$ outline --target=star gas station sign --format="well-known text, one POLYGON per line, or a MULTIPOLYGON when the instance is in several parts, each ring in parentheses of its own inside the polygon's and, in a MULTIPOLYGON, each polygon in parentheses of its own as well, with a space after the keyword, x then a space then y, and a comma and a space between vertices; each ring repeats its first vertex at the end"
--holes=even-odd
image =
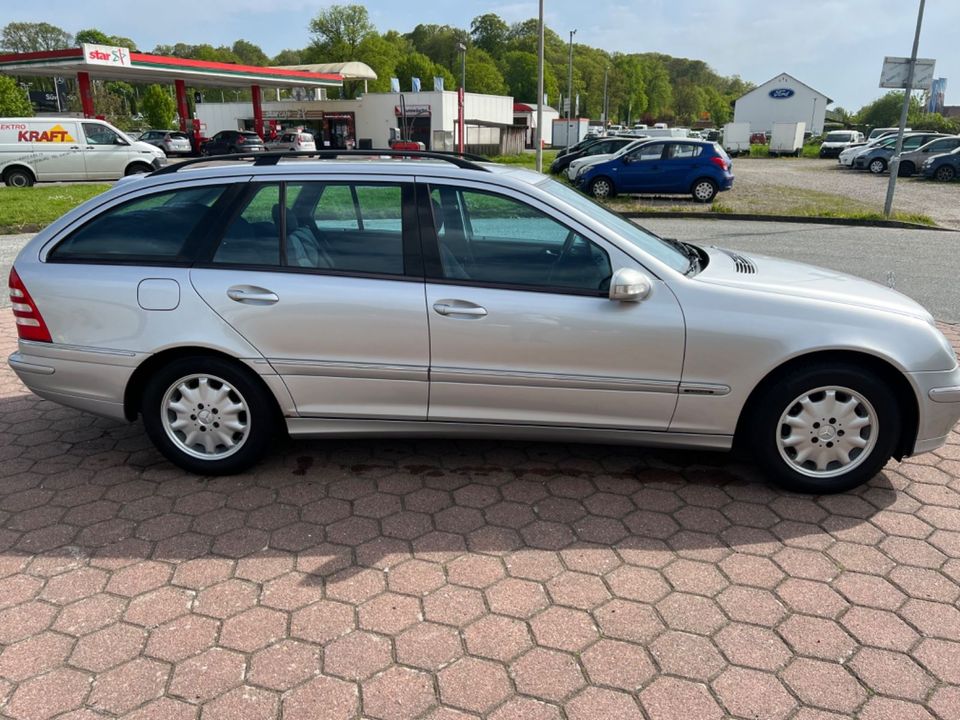
POLYGON ((85 62, 89 64, 126 67, 131 67, 131 59, 129 49, 124 47, 111 46, 83 43, 82 48, 85 62))

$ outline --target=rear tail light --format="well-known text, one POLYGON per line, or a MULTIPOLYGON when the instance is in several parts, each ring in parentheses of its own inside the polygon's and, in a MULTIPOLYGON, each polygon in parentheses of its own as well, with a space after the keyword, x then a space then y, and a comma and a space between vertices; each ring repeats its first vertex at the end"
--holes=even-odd
POLYGON ((42 342, 53 342, 50 333, 37 307, 15 269, 11 269, 8 283, 11 302, 20 339, 42 342))
POLYGON ((718 156, 713 156, 715 157, 711 157, 711 161, 718 166, 724 171, 728 170, 728 165, 727 161, 723 158, 718 156))
POLYGON ((243 137, 242 135, 237 137, 237 141, 235 141, 239 144, 243 144, 246 141, 244 135, 243 137))

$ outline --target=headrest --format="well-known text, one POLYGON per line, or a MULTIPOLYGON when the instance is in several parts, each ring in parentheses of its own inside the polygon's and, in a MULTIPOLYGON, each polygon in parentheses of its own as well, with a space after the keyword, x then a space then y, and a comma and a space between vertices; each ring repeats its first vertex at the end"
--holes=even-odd
MULTIPOLYGON (((288 207, 285 211, 286 231, 289 233, 294 231, 299 228, 299 223, 293 212, 288 207)), ((275 204, 272 209, 272 214, 274 222, 279 224, 280 220, 280 212, 281 208, 279 204, 275 204)))

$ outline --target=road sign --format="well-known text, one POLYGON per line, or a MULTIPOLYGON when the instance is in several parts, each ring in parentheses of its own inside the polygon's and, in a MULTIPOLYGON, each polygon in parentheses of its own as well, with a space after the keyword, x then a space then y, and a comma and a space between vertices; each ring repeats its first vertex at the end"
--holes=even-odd
MULTIPOLYGON (((889 56, 884 59, 880 82, 880 88, 906 89, 907 77, 909 72, 910 58, 889 56)), ((935 67, 935 59, 927 59, 917 58, 915 68, 912 89, 917 90, 930 90, 935 67)))

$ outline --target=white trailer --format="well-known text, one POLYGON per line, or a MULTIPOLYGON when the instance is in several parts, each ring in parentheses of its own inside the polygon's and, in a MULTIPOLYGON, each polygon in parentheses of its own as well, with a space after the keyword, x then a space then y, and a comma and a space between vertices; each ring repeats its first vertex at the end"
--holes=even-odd
POLYGON ((589 118, 576 118, 571 120, 561 119, 554 120, 552 126, 552 147, 568 147, 574 145, 584 139, 589 129, 589 118))
POLYGON ((795 123, 773 123, 769 148, 769 154, 773 156, 792 155, 799 157, 803 147, 804 136, 806 125, 804 121, 795 123))
POLYGON ((750 142, 751 128, 750 123, 744 122, 732 122, 726 124, 723 128, 723 146, 728 154, 735 156, 745 153, 749 154, 750 150, 750 142))

